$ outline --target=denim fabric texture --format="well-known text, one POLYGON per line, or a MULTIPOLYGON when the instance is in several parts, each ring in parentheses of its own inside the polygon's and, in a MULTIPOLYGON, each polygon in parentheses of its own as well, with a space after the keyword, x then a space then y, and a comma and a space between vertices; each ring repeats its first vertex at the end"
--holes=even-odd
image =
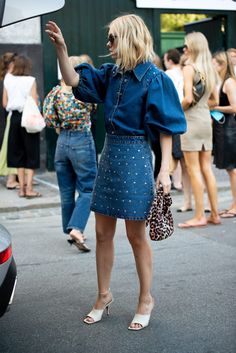
POLYGON ((177 92, 171 79, 163 72, 150 62, 138 64, 135 69, 121 72, 117 66, 113 64, 104 64, 100 69, 96 69, 88 64, 81 64, 75 68, 80 75, 80 79, 78 87, 72 89, 76 98, 85 102, 100 103, 104 103, 104 112, 106 132, 110 134, 132 136, 148 135, 154 142, 160 132, 170 135, 181 134, 186 131, 186 121, 178 96, 177 92))
POLYGON ((145 220, 149 212, 154 196, 154 183, 151 148, 145 138, 141 136, 127 136, 109 135, 107 133, 104 146, 99 163, 98 173, 96 179, 91 206, 91 210, 99 213, 117 218, 132 220, 145 220))
POLYGON ((69 233, 71 229, 76 229, 83 232, 88 220, 90 212, 90 206, 92 194, 97 168, 95 148, 94 141, 91 132, 66 130, 61 130, 60 134, 58 138, 55 156, 55 168, 57 176, 61 200, 62 222, 64 233, 69 233))

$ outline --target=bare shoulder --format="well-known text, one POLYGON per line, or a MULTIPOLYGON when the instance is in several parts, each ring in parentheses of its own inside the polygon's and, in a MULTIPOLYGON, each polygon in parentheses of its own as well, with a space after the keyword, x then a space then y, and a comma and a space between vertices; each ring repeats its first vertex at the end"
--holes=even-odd
POLYGON ((184 76, 193 77, 194 75, 194 69, 192 65, 185 65, 183 68, 183 72, 184 76))
POLYGON ((228 92, 232 90, 234 90, 236 95, 236 79, 235 79, 231 77, 229 77, 225 82, 224 84, 223 91, 228 92))

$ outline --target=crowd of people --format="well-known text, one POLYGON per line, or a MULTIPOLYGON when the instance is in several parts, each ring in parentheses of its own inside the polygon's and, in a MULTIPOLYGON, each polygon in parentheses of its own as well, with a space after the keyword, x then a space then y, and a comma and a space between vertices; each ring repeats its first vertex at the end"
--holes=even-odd
MULTIPOLYGON (((114 258, 114 237, 118 218, 124 219, 127 236, 133 251, 140 286, 136 313, 128 328, 137 331, 147 326, 154 306, 154 299, 151 293, 152 273, 152 253, 145 231, 145 222, 156 190, 161 184, 165 193, 170 193, 171 187, 183 192, 183 205, 176 210, 180 212, 194 211, 193 217, 177 225, 181 229, 221 224, 221 218, 232 218, 236 216, 236 48, 211 54, 206 37, 200 31, 186 35, 182 54, 175 47, 164 54, 163 63, 153 50, 153 41, 149 31, 142 19, 135 15, 126 15, 115 18, 108 26, 107 49, 115 64, 105 64, 98 68, 94 67, 91 58, 87 55, 69 57, 62 32, 55 22, 49 21, 45 29, 56 50, 62 76, 61 82, 46 95, 43 105, 43 113, 47 126, 54 129, 58 135, 55 157, 55 167, 61 200, 62 228, 64 233, 69 235, 68 242, 77 246, 80 251, 89 252, 84 232, 91 210, 95 212, 96 228, 97 296, 93 307, 83 321, 90 325, 101 320, 105 309, 109 314, 109 309, 114 300, 110 288, 110 282, 114 258), (225 210, 221 210, 217 198, 217 183, 212 167, 212 160, 217 168, 226 170, 229 176, 233 202, 225 210), (106 135, 103 149, 98 165, 94 140, 91 128, 98 104, 103 104, 106 135), (200 81, 204 91, 196 102, 194 87, 200 81), (204 191, 208 195, 208 206, 204 205, 204 191), (153 168, 152 149, 156 160, 153 168), (206 216, 206 207, 210 214, 206 216)), ((13 53, 7 53, 2 56, 0 76, 3 81, 3 106, 6 112, 7 119, 0 157, 0 175, 7 175, 6 188, 11 189, 18 188, 19 197, 33 198, 42 196, 32 188, 34 172, 39 166, 39 133, 29 133, 20 125, 26 96, 30 95, 38 102, 36 80, 31 74, 31 62, 26 56, 13 53)))

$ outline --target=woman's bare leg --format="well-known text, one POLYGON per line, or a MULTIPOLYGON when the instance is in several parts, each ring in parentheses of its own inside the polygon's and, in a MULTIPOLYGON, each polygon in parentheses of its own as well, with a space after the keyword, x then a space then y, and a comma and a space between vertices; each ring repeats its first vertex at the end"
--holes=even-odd
MULTIPOLYGON (((97 213, 95 213, 96 223, 96 259, 97 271, 98 291, 98 295, 94 307, 96 309, 104 309, 104 305, 109 302, 111 298, 111 294, 109 290, 110 286, 110 281, 114 258, 114 242, 113 242, 116 226, 116 219, 114 218, 97 213)), ((93 318, 87 317, 87 321, 93 322, 93 318)))
POLYGON ((26 190, 28 194, 29 192, 29 194, 33 192, 33 182, 34 170, 32 169, 27 169, 26 185, 26 190))
POLYGON ((24 196, 25 194, 25 169, 23 168, 19 168, 17 169, 19 184, 19 196, 24 196))
POLYGON ((212 168, 211 151, 201 151, 199 154, 200 165, 202 173, 205 183, 208 196, 210 204, 211 212, 211 216, 210 216, 213 221, 215 220, 219 220, 218 211, 217 190, 216 180, 212 168))
MULTIPOLYGON (((133 250, 138 275, 139 279, 140 289, 139 300, 137 308, 136 313, 143 314, 150 314, 153 307, 153 299, 151 295, 152 273, 152 253, 151 248, 146 236, 145 227, 145 221, 132 221, 126 220, 126 229, 128 238, 133 250)), ((131 327, 135 327, 139 328, 141 326, 138 324, 132 324, 131 327)))
POLYGON ((189 152, 184 152, 184 156, 187 168, 188 173, 190 177, 192 189, 194 195, 195 205, 195 214, 194 218, 186 222, 193 225, 198 225, 196 224, 203 225, 206 221, 206 220, 204 212, 204 187, 203 180, 199 158, 199 152, 191 151, 192 152, 187 151, 189 152))
POLYGON ((182 170, 181 165, 179 160, 177 160, 176 165, 176 167, 172 174, 172 176, 173 186, 178 190, 182 190, 182 170))
POLYGON ((189 176, 184 158, 181 158, 180 162, 182 171, 182 180, 183 190, 184 200, 184 204, 182 208, 184 210, 191 209, 192 207, 192 194, 190 177, 189 176))
POLYGON ((236 213, 236 167, 235 169, 227 170, 230 180, 231 191, 232 193, 233 201, 229 210, 229 212, 231 212, 236 213))

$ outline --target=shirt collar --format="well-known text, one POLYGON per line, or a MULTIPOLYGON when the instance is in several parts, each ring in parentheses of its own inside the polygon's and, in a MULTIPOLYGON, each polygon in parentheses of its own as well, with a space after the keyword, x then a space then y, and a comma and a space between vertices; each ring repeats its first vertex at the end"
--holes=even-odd
POLYGON ((141 81, 147 71, 150 67, 151 66, 151 62, 144 62, 146 63, 141 63, 137 65, 133 71, 136 77, 139 81, 141 81))
MULTIPOLYGON (((139 64, 132 70, 136 78, 137 78, 140 82, 147 71, 150 67, 151 66, 151 62, 144 62, 146 63, 141 63, 139 64)), ((112 71, 113 76, 116 76, 118 74, 122 74, 122 72, 117 65, 115 65, 112 71)))

